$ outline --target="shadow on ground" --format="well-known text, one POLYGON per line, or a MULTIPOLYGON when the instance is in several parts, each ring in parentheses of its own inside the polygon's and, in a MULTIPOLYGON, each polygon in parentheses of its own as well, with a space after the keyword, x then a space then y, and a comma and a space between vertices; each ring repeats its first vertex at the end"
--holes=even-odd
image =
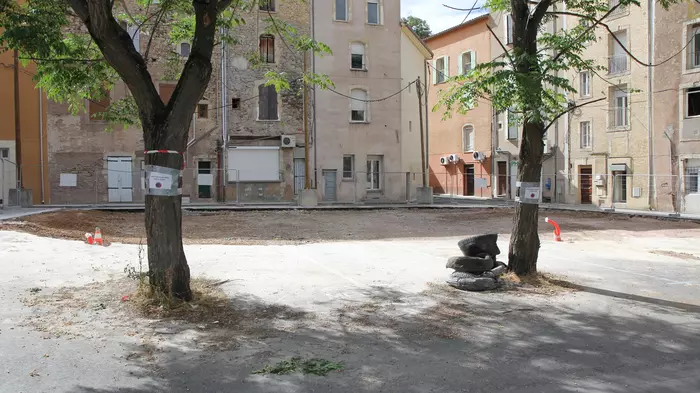
MULTIPOLYGON (((237 346, 225 350, 197 349, 189 342, 178 342, 176 333, 167 337, 171 345, 163 346, 150 357, 134 359, 131 364, 138 367, 137 376, 147 382, 138 388, 113 387, 104 390, 79 385, 70 391, 85 393, 208 392, 241 392, 262 393, 285 392, 514 392, 522 393, 563 392, 692 392, 700 386, 700 321, 697 314, 685 312, 676 305, 637 301, 634 297, 593 295, 582 291, 553 297, 506 293, 473 294, 458 292, 441 285, 433 285, 419 295, 408 295, 390 288, 372 288, 365 302, 350 302, 329 312, 320 312, 302 323, 277 327, 274 320, 265 319, 261 322, 268 327, 265 337, 241 333, 236 335, 237 346), (345 363, 345 370, 322 377, 300 375, 253 375, 252 371, 293 356, 316 357, 345 363)), ((236 307, 253 310, 267 307, 258 299, 247 297, 236 301, 236 307)), ((283 315, 307 315, 307 310, 278 306, 283 315)))

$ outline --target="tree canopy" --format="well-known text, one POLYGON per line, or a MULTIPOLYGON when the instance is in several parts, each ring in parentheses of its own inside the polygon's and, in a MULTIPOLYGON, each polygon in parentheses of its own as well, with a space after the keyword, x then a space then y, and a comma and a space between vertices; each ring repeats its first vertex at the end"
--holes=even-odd
POLYGON ((412 28, 415 33, 422 39, 429 37, 432 33, 427 21, 417 17, 411 16, 406 17, 401 20, 412 28))

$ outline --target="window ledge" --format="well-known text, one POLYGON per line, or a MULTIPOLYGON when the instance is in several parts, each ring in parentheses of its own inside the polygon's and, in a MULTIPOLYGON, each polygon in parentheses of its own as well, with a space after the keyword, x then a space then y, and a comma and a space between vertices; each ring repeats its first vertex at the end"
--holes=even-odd
POLYGON ((349 20, 341 20, 333 19, 333 22, 342 23, 349 23, 349 20))
POLYGON ((258 11, 261 13, 268 14, 268 13, 272 14, 276 14, 279 12, 276 10, 262 10, 258 9, 258 11))
POLYGON ((344 182, 353 182, 356 180, 353 178, 342 178, 341 181, 344 182))
POLYGON ((369 121, 349 121, 350 124, 369 124, 369 121))
POLYGON ((606 75, 610 77, 621 77, 630 75, 630 69, 620 72, 612 73, 608 72, 606 75))
POLYGON ((256 119, 257 122, 270 123, 280 122, 280 119, 256 119))
POLYGON ((623 132, 630 131, 630 127, 628 126, 624 126, 626 127, 609 127, 607 131, 610 132, 623 132))
POLYGON ((683 69, 682 74, 690 74, 699 73, 700 71, 700 67, 691 68, 687 68, 687 67, 683 69))
POLYGON ((379 23, 376 24, 374 23, 365 22, 366 26, 375 27, 383 27, 383 24, 379 23))
POLYGON ((358 69, 360 68, 352 68, 351 66, 350 70, 352 71, 363 72, 368 72, 368 69, 366 68, 358 69))

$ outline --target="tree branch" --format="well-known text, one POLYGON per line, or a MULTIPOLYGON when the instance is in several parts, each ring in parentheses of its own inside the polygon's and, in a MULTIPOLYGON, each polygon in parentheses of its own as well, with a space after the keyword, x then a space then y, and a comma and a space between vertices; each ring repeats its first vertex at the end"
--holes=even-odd
POLYGON ((159 97, 143 59, 134 47, 132 39, 127 32, 123 30, 114 17, 109 2, 103 1, 68 0, 69 4, 78 15, 87 28, 91 36, 103 54, 106 60, 115 70, 128 87, 139 107, 139 116, 144 128, 150 127, 156 114, 163 111, 164 107, 159 97))
POLYGON ((515 68, 515 65, 513 60, 508 49, 505 46, 500 39, 493 30, 487 23, 486 26, 493 36, 497 41, 499 45, 502 49, 511 66, 511 67, 515 68))
POLYGON ((584 103, 579 105, 575 105, 568 108, 567 109, 556 116, 551 121, 544 129, 545 133, 559 118, 568 113, 578 108, 594 103, 602 101, 607 99, 607 97, 603 97, 598 99, 590 101, 584 103))

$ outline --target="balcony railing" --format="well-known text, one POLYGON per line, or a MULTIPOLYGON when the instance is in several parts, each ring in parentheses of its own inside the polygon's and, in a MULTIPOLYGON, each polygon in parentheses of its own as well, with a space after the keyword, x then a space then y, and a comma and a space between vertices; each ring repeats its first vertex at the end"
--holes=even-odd
POLYGON ((609 126, 610 129, 623 129, 629 127, 630 121, 630 110, 629 106, 610 107, 608 118, 609 126))
POLYGON ((608 74, 616 74, 623 73, 628 71, 628 60, 627 55, 616 55, 608 57, 608 74))

